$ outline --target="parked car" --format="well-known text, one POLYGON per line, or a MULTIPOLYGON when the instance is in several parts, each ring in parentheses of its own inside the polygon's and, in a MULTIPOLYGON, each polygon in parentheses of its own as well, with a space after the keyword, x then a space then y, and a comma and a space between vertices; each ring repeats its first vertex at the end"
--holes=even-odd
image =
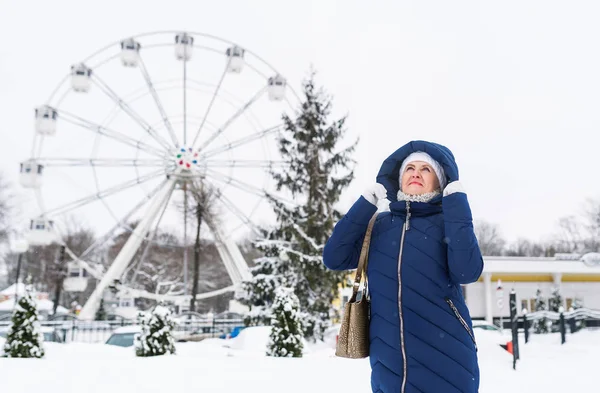
POLYGON ((508 342, 512 340, 512 335, 510 330, 504 330, 495 325, 483 320, 473 320, 473 331, 477 344, 479 348, 486 347, 490 348, 499 346, 504 348, 508 342))
POLYGON ((229 339, 237 337, 242 330, 246 328, 245 326, 235 326, 232 330, 232 331, 228 333, 224 333, 219 336, 219 338, 224 339, 229 339))
POLYGON ((204 340, 204 339, 213 337, 213 333, 211 333, 209 328, 200 328, 202 329, 197 329, 191 332, 174 332, 174 336, 177 342, 198 342, 204 340))
POLYGON ((60 332, 54 328, 50 327, 43 327, 42 326, 41 331, 44 337, 44 341, 47 342, 64 343, 64 341, 60 332))
POLYGON ((484 320, 473 320, 472 323, 473 325, 473 329, 479 329, 489 331, 494 331, 499 333, 503 332, 502 331, 499 327, 484 320))
POLYGON ((117 328, 111 335, 105 343, 105 344, 109 345, 113 345, 123 347, 129 347, 134 345, 135 337, 141 333, 141 327, 137 325, 129 326, 117 328))

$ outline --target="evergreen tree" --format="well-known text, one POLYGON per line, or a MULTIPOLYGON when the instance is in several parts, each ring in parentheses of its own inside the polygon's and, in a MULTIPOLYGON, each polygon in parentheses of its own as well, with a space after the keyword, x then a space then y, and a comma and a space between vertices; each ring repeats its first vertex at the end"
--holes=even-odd
POLYGON ((304 334, 307 339, 321 339, 325 330, 330 326, 331 319, 336 316, 332 303, 338 295, 338 287, 347 273, 327 270, 322 263, 322 251, 336 221, 343 215, 334 209, 342 192, 350 183, 354 176, 350 167, 353 162, 349 156, 354 150, 356 142, 347 148, 339 150, 338 146, 345 134, 345 117, 330 122, 332 99, 321 89, 315 86, 315 72, 311 71, 310 75, 303 83, 304 99, 296 119, 292 119, 286 115, 283 116, 285 127, 279 139, 279 150, 289 167, 282 171, 270 171, 276 182, 278 191, 285 190, 299 204, 295 206, 286 205, 274 198, 269 198, 277 217, 277 227, 269 241, 269 255, 271 259, 267 270, 263 265, 254 272, 252 280, 245 284, 246 291, 264 286, 265 275, 277 275, 269 285, 270 294, 260 297, 260 305, 265 310, 271 309, 274 299, 272 288, 280 283, 292 288, 299 299, 300 312, 304 317, 304 334))
POLYGON ((558 287, 554 287, 552 290, 550 298, 548 300, 548 306, 550 311, 555 312, 559 312, 560 307, 563 305, 563 300, 558 287))
POLYGON ((43 346, 43 334, 41 333, 36 304, 28 289, 26 294, 19 299, 12 316, 12 320, 4 347, 4 357, 17 358, 40 358, 44 357, 45 353, 43 346))
POLYGON ((159 304, 153 310, 149 316, 140 315, 141 334, 135 338, 135 347, 136 355, 142 357, 157 356, 167 354, 175 354, 176 350, 172 331, 176 324, 172 317, 169 309, 159 304))
MULTIPOLYGON (((583 308, 583 300, 579 297, 576 296, 573 300, 572 307, 573 310, 575 310, 583 308)), ((585 319, 576 319, 575 325, 577 330, 584 328, 586 323, 585 319)))
POLYGON ((104 299, 101 299, 100 302, 99 307, 97 311, 95 316, 95 320, 99 321, 103 321, 107 320, 107 314, 104 305, 104 299))
POLYGON ((302 321, 299 312, 299 302, 297 296, 293 293, 293 289, 284 287, 279 287, 276 291, 276 295, 273 306, 273 313, 271 323, 272 328, 270 333, 267 354, 268 356, 281 357, 302 357, 303 345, 302 321))
POLYGON ((278 236, 276 232, 266 233, 265 231, 263 239, 256 242, 252 245, 264 255, 254 260, 255 265, 250 270, 253 279, 242 283, 242 291, 238 294, 236 299, 241 303, 249 307, 250 311, 246 316, 244 322, 246 326, 256 326, 269 325, 271 321, 272 309, 275 299, 275 290, 293 279, 290 276, 292 270, 285 256, 281 257, 277 245, 281 245, 281 241, 275 240, 278 236))
MULTIPOLYGON (((537 319, 533 321, 533 328, 535 333, 539 334, 548 333, 547 318, 543 317, 544 318, 537 319)), ((538 288, 536 292, 535 308, 535 312, 542 311, 546 310, 546 304, 544 298, 543 298, 541 289, 538 288)))
MULTIPOLYGON (((561 295, 558 287, 554 287, 552 290, 551 295, 548 300, 548 307, 549 311, 556 312, 556 313, 560 312, 560 308, 563 304, 563 299, 561 295)), ((560 330, 560 322, 557 320, 552 322, 552 332, 556 332, 560 330)))

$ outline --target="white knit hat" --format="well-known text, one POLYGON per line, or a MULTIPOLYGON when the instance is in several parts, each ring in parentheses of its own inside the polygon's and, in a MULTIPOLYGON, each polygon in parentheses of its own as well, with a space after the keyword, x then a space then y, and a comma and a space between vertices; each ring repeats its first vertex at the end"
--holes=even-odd
POLYGON ((399 178, 400 190, 402 186, 402 175, 405 171, 406 167, 410 162, 419 161, 425 162, 429 164, 433 169, 439 181, 441 190, 445 188, 446 184, 446 180, 445 173, 441 165, 428 154, 424 152, 419 151, 411 154, 404 160, 400 169, 399 178))

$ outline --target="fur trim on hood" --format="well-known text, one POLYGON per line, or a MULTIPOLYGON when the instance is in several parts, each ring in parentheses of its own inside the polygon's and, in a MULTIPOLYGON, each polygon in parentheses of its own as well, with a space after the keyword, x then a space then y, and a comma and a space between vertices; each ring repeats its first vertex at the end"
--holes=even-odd
POLYGON ((398 191, 397 198, 398 201, 421 202, 426 203, 430 201, 435 197, 440 194, 440 190, 435 190, 437 191, 417 195, 413 195, 407 194, 401 191, 398 191))

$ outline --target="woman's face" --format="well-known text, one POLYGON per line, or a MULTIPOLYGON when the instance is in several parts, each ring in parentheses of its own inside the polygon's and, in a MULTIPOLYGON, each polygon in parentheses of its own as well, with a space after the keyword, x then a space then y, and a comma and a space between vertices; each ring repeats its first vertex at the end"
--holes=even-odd
POLYGON ((419 161, 413 161, 406 166, 405 171, 402 175, 401 179, 402 185, 402 190, 405 194, 414 195, 418 195, 432 192, 440 187, 439 181, 432 167, 425 162, 419 161))

